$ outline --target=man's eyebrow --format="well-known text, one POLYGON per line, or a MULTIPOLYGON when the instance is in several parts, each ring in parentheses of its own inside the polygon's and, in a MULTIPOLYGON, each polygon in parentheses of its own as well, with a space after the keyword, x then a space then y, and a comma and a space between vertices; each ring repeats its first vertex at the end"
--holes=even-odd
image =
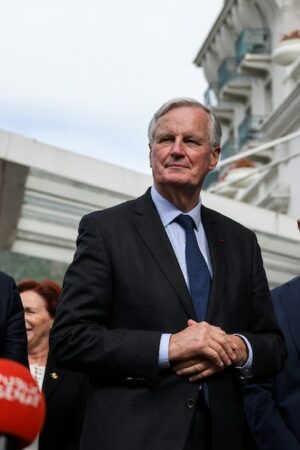
POLYGON ((26 311, 35 311, 35 308, 30 306, 25 306, 24 309, 26 311))
POLYGON ((159 139, 163 137, 170 137, 168 138, 174 137, 174 133, 170 132, 171 131, 167 131, 165 132, 160 132, 156 133, 154 137, 155 139, 159 139))
POLYGON ((195 140, 199 142, 205 142, 209 140, 209 138, 204 136, 196 135, 198 134, 187 134, 183 136, 183 139, 191 139, 195 140))

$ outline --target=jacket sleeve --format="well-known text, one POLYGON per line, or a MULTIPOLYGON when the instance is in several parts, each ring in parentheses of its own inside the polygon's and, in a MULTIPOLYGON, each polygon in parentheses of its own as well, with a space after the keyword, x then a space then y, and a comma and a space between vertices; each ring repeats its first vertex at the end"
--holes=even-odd
POLYGON ((131 329, 129 327, 119 328, 110 326, 110 316, 114 306, 114 283, 118 283, 114 277, 113 266, 111 258, 117 258, 116 254, 112 256, 107 250, 107 243, 102 234, 100 220, 96 221, 93 215, 88 215, 83 218, 80 224, 76 250, 74 258, 65 276, 62 295, 59 301, 55 319, 50 338, 54 358, 61 367, 98 375, 111 380, 115 377, 143 377, 156 379, 158 372, 158 353, 161 333, 156 331, 131 329))
POLYGON ((4 296, 2 303, 6 308, 2 327, 1 350, 0 348, 1 357, 16 361, 28 367, 27 344, 27 338, 24 317, 24 313, 20 297, 15 284, 14 280, 10 277, 2 275, 2 291, 1 296, 4 296))
POLYGON ((250 316, 251 325, 247 331, 240 330, 239 332, 247 338, 252 348, 253 354, 253 362, 251 370, 252 378, 250 381, 259 383, 275 376, 281 369, 286 359, 286 349, 282 332, 279 327, 272 302, 268 284, 263 264, 260 247, 255 236, 253 242, 251 251, 252 255, 252 277, 250 286, 252 309, 250 316))
POLYGON ((244 397, 245 411, 249 425, 256 443, 258 450, 280 450, 284 449, 293 450, 300 450, 300 444, 283 419, 275 403, 273 393, 274 385, 274 381, 272 380, 267 383, 248 385, 244 389, 244 397))

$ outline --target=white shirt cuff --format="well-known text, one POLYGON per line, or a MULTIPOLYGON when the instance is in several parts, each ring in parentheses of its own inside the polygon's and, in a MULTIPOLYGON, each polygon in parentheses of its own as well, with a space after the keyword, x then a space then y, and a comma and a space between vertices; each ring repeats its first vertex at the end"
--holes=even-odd
POLYGON ((236 333, 234 335, 238 336, 241 338, 242 338, 246 345, 248 350, 248 358, 244 365, 242 366, 236 366, 236 370, 237 369, 245 376, 249 376, 251 375, 251 371, 253 360, 253 351, 250 343, 247 338, 243 335, 236 333))
POLYGON ((168 355, 169 351, 169 342, 171 335, 172 334, 163 333, 161 336, 159 351, 159 359, 158 363, 159 369, 164 369, 169 368, 169 359, 168 355))

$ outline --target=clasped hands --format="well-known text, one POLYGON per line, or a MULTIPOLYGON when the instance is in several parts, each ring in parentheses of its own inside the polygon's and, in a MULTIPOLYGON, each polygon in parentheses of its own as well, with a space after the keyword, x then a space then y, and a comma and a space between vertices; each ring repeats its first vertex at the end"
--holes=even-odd
POLYGON ((169 343, 169 360, 172 368, 178 376, 187 377, 191 382, 203 379, 230 366, 240 366, 244 365, 248 357, 248 352, 247 347, 243 339, 239 336, 228 334, 219 327, 211 325, 206 322, 197 322, 189 320, 185 329, 175 334, 171 335, 169 343))

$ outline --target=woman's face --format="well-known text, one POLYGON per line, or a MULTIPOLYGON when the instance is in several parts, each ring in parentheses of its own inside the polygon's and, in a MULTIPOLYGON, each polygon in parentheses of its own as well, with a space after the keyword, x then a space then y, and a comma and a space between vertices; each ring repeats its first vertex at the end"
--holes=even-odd
POLYGON ((28 350, 29 354, 32 350, 45 346, 48 346, 49 335, 50 331, 53 321, 53 319, 47 310, 45 301, 40 295, 33 291, 29 290, 20 294, 25 314, 25 321, 27 334, 28 344, 28 350))

